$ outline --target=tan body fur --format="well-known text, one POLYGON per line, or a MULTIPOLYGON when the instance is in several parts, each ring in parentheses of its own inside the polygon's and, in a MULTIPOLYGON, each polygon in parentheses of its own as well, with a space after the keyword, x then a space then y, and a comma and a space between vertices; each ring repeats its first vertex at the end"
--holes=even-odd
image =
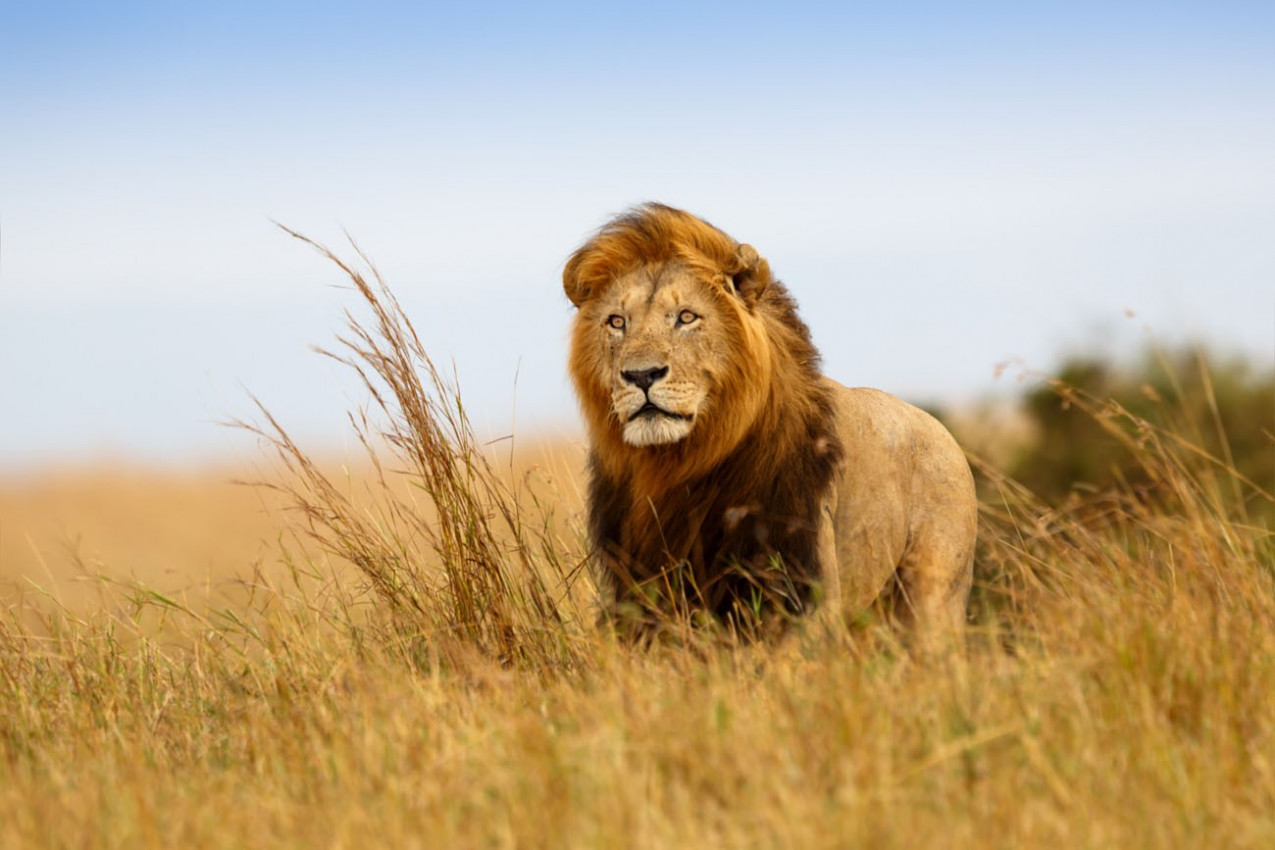
POLYGON ((901 598, 894 610, 913 622, 924 641, 964 629, 976 528, 976 506, 972 478, 961 450, 942 425, 924 412, 878 390, 845 388, 820 375, 818 354, 789 294, 756 251, 683 211, 650 203, 612 221, 573 255, 564 272, 564 288, 578 310, 573 327, 569 368, 585 416, 591 442, 590 525, 607 612, 635 605, 697 607, 729 621, 747 607, 806 612, 822 598, 825 613, 854 614, 888 592, 901 598))
POLYGON ((895 611, 911 620, 927 642, 964 630, 978 517, 972 476, 962 451, 945 427, 925 412, 877 389, 845 388, 826 378, 837 400, 837 429, 847 458, 823 503, 820 534, 827 608, 849 614, 864 610, 889 589, 896 576, 899 599, 895 611))

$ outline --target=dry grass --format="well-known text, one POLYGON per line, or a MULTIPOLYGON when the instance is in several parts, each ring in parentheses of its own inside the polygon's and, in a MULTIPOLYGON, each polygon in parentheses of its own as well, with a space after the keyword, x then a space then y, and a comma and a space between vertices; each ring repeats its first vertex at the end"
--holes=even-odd
POLYGON ((235 577, 250 572, 254 564, 269 569, 277 559, 280 499, 233 484, 245 471, 233 468, 178 471, 112 464, 76 470, 64 469, 0 480, 0 604, 21 605, 23 600, 48 596, 47 604, 61 606, 81 614, 112 605, 117 595, 110 586, 121 575, 201 607, 211 596, 228 600, 240 593, 235 577))
MULTIPOLYGON (((740 646, 719 635, 689 632, 684 643, 635 652, 594 631, 580 535, 560 506, 579 503, 571 477, 508 469, 504 450, 476 445, 455 390, 433 367, 407 321, 370 271, 346 267, 371 312, 335 354, 363 371, 374 394, 370 412, 352 418, 369 449, 368 474, 352 478, 319 466, 266 415, 259 428, 292 472, 275 483, 293 510, 279 565, 251 572, 239 598, 190 601, 138 587, 117 589, 112 607, 83 610, 28 596, 0 624, 0 843, 7 846, 677 846, 1058 846, 1275 847, 1275 548, 1251 506, 1271 496, 1173 432, 1158 429, 1098 399, 1073 398, 1134 448, 1156 485, 1149 492, 1112 491, 1062 509, 1044 505, 989 468, 969 658, 928 669, 898 651, 890 633, 869 622, 836 634, 797 634, 778 647, 740 646)), ((199 572, 204 554, 173 552, 199 572)))

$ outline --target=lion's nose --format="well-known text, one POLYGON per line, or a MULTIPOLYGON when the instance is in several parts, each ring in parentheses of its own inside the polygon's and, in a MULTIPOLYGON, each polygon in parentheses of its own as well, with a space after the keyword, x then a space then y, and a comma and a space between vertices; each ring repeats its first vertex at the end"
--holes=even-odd
POLYGON ((621 374, 625 381, 638 387, 644 391, 649 390, 654 383, 668 374, 668 366, 642 370, 622 371, 621 374))

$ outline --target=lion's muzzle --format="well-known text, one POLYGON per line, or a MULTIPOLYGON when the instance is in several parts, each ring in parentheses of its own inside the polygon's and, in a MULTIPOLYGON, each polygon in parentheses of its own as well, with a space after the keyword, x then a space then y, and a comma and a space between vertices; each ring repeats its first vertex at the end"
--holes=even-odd
POLYGON ((669 371, 667 366, 640 370, 626 370, 621 372, 622 378, 628 383, 638 387, 645 392, 649 390, 655 382, 667 376, 669 371))

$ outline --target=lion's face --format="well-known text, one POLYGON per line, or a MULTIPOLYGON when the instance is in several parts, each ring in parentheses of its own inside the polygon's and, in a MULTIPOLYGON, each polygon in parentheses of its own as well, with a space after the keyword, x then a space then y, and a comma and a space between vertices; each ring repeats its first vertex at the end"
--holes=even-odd
POLYGON ((578 318, 577 343, 595 347, 591 377, 598 389, 609 394, 611 424, 619 429, 624 443, 637 447, 676 443, 690 436, 711 413, 725 383, 741 366, 730 352, 737 350, 742 321, 724 276, 721 285, 710 284, 681 263, 648 264, 621 276, 606 291, 590 301, 578 318))
POLYGON ((637 470, 648 483, 681 481, 710 468, 738 446, 769 404, 773 392, 772 331, 785 332, 776 318, 769 265, 755 250, 686 212, 649 203, 611 221, 572 255, 563 270, 564 291, 578 309, 573 324, 569 371, 589 427, 593 458, 615 474, 637 470))

